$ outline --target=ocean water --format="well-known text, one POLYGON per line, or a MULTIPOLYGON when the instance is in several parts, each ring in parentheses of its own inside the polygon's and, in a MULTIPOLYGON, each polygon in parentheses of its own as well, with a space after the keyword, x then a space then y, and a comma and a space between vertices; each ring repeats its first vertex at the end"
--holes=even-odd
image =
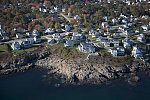
POLYGON ((24 73, 19 73, 8 76, 4 78, 0 78, 0 100, 150 100, 150 77, 148 76, 142 76, 142 79, 140 83, 139 82, 137 86, 131 86, 129 85, 123 80, 112 81, 111 84, 107 85, 93 86, 66 86, 54 87, 52 83, 51 85, 47 79, 43 79, 43 75, 47 72, 45 71, 44 71, 32 69, 24 73))

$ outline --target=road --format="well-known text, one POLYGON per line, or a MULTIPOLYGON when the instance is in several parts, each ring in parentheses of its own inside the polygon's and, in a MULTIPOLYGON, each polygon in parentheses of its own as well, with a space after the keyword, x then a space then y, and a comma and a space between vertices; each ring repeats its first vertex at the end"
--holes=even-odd
MULTIPOLYGON (((0 42, 1 43, 11 44, 11 43, 20 41, 24 41, 26 39, 18 39, 16 40, 12 40, 4 42, 0 42)), ((53 36, 51 35, 43 35, 45 36, 41 36, 41 38, 48 39, 53 36)), ((64 33, 60 33, 60 35, 63 35, 61 36, 66 35, 66 33, 65 31, 64 33)))
MULTIPOLYGON (((4 42, 0 42, 1 43, 11 44, 11 43, 20 41, 24 41, 26 39, 18 39, 16 40, 12 40, 4 42)), ((53 35, 44 35, 46 36, 41 36, 41 38, 43 38, 47 39, 51 36, 53 35)))
POLYGON ((71 22, 71 20, 62 13, 59 14, 64 17, 67 21, 71 22))

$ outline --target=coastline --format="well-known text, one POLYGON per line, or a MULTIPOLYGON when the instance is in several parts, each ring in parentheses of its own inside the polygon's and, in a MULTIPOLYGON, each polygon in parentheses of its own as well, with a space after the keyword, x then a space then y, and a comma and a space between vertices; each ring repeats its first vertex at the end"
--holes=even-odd
POLYGON ((91 62, 92 60, 92 58, 91 57, 88 61, 82 60, 84 59, 79 57, 72 59, 66 59, 59 55, 60 52, 56 52, 58 48, 46 47, 42 47, 37 50, 38 51, 28 53, 24 55, 18 56, 15 57, 6 63, 3 61, 1 61, 1 64, 2 68, 0 71, 0 75, 3 75, 12 73, 23 72, 30 69, 31 68, 36 68, 38 65, 38 67, 48 69, 48 74, 52 74, 56 76, 53 78, 57 78, 65 84, 79 85, 90 84, 94 84, 98 85, 99 84, 106 83, 111 80, 124 78, 125 79, 129 79, 129 84, 134 84, 140 80, 139 75, 138 77, 138 72, 143 72, 147 74, 150 66, 149 67, 150 64, 149 63, 137 62, 133 62, 129 64, 127 64, 123 66, 119 66, 117 67, 112 65, 108 65, 105 63, 91 62))

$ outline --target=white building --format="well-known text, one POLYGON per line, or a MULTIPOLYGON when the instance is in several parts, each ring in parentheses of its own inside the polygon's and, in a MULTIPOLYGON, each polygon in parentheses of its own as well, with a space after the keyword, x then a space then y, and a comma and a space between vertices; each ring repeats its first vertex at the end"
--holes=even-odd
POLYGON ((52 35, 54 39, 55 38, 60 38, 62 36, 58 33, 56 33, 52 35))
POLYGON ((113 40, 112 42, 114 46, 114 47, 118 47, 119 45, 119 40, 113 40))
POLYGON ((40 43, 41 41, 41 37, 39 36, 35 36, 34 39, 35 44, 36 43, 40 43))
POLYGON ((70 25, 65 25, 65 31, 69 32, 70 30, 70 25))
POLYGON ((123 56, 125 53, 125 51, 123 47, 119 47, 115 48, 112 48, 107 51, 110 52, 112 56, 115 56, 113 57, 118 56, 123 56))
POLYGON ((133 43, 129 38, 126 38, 123 40, 122 41, 124 48, 131 48, 131 47, 133 43))
POLYGON ((92 37, 94 38, 98 38, 101 34, 100 33, 95 31, 95 32, 92 33, 92 37))
POLYGON ((144 43, 146 42, 145 35, 144 34, 140 34, 140 35, 141 36, 137 37, 137 41, 144 43))
POLYGON ((27 38, 24 40, 29 41, 30 44, 33 44, 34 42, 34 38, 27 38))
POLYGON ((74 19, 78 21, 82 18, 78 15, 77 15, 73 17, 75 18, 74 19))
POLYGON ((148 25, 142 25, 141 27, 144 31, 148 31, 149 29, 148 25))
POLYGON ((95 48, 94 44, 90 43, 81 43, 78 47, 78 48, 81 52, 88 53, 94 53, 95 52, 95 48))
POLYGON ((19 42, 13 42, 11 46, 13 50, 20 50, 20 46, 19 42))
POLYGON ((17 35, 16 33, 16 38, 20 39, 23 38, 23 35, 19 33, 17 35))
POLYGON ((50 34, 54 33, 55 31, 55 30, 51 28, 47 28, 45 31, 45 33, 50 34))
POLYGON ((48 40, 48 44, 52 44, 56 43, 56 40, 52 38, 51 38, 49 39, 48 40))
POLYGON ((118 20, 114 18, 113 20, 112 18, 112 23, 114 24, 118 24, 118 20))
POLYGON ((135 58, 143 58, 143 55, 140 49, 136 46, 134 46, 132 52, 132 56, 135 58))
POLYGON ((78 32, 74 32, 71 40, 73 40, 75 42, 80 42, 85 40, 86 39, 84 34, 79 34, 78 32))
POLYGON ((38 30, 33 30, 32 35, 35 36, 39 36, 40 34, 38 30))
POLYGON ((68 40, 68 42, 67 40, 65 44, 64 42, 64 46, 67 47, 73 47, 74 45, 74 41, 72 40, 68 40))
POLYGON ((102 26, 103 28, 107 28, 109 26, 108 22, 102 22, 102 26))
POLYGON ((27 37, 28 36, 32 36, 32 32, 26 32, 27 37))

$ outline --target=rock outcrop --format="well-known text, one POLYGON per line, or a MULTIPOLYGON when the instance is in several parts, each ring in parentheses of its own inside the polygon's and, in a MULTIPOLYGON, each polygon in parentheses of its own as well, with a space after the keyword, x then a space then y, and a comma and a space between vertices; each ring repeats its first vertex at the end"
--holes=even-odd
MULTIPOLYGON (((66 58, 60 56, 59 53, 55 53, 56 51, 49 48, 43 48, 41 49, 40 49, 36 52, 29 53, 21 56, 18 56, 14 58, 11 60, 5 62, 3 61, 0 62, 0 74, 8 74, 12 72, 16 72, 23 71, 36 66, 49 69, 49 73, 52 74, 56 74, 60 76, 63 76, 64 82, 63 80, 64 83, 77 84, 88 84, 86 83, 94 84, 98 84, 108 81, 106 80, 116 79, 122 77, 127 77, 131 75, 136 75, 136 72, 140 71, 138 70, 142 70, 146 71, 150 66, 149 67, 150 64, 149 63, 137 62, 132 62, 132 64, 127 64, 123 66, 114 66, 110 64, 109 65, 106 63, 90 63, 89 61, 85 61, 84 59, 79 57, 70 59, 66 59, 66 58)), ((133 78, 137 80, 137 77, 133 78)))

